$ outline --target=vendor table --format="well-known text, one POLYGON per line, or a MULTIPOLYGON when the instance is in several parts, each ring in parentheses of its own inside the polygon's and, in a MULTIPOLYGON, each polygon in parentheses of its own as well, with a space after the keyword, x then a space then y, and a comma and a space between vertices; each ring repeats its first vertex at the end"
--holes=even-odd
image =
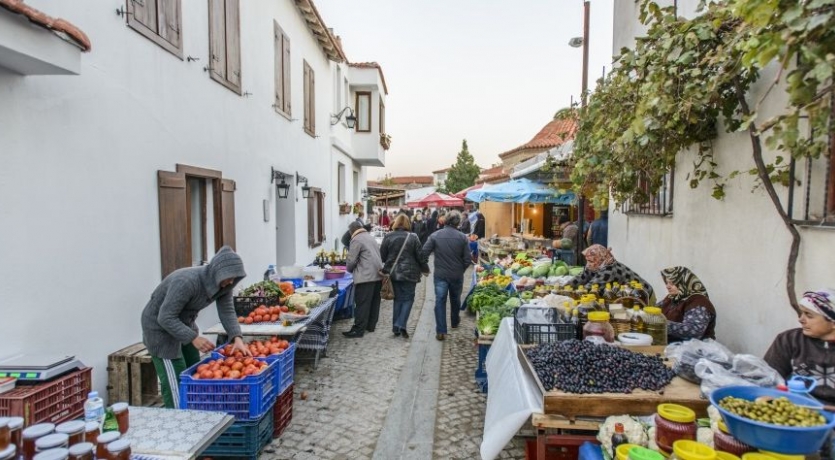
POLYGON ((169 409, 130 406, 129 410, 130 416, 130 430, 122 437, 131 441, 132 458, 142 458, 147 456, 155 458, 186 460, 195 459, 234 423, 234 417, 222 412, 169 409))
POLYGON ((354 286, 352 274, 346 272, 343 278, 319 281, 315 284, 322 286, 331 287, 336 282, 339 293, 334 308, 334 312, 333 317, 336 319, 353 318, 354 306, 354 286))

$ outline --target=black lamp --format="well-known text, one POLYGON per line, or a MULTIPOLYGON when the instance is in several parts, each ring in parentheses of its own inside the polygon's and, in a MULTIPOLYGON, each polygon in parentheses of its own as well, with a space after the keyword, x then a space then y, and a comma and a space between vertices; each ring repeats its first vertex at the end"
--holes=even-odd
POLYGON ((309 187, 307 178, 298 174, 298 172, 296 172, 296 185, 298 186, 300 182, 303 182, 304 184, 301 189, 302 189, 302 197, 305 199, 309 198, 310 194, 310 191, 311 187, 309 187))
POLYGON ((276 184, 277 196, 281 199, 287 199, 289 193, 290 185, 286 183, 285 179, 286 175, 283 173, 272 168, 272 173, 271 182, 276 182, 274 181, 280 180, 281 182, 276 184))
POLYGON ((353 110, 350 106, 345 106, 337 115, 332 115, 332 119, 331 124, 332 126, 337 124, 343 115, 347 111, 350 113, 344 117, 348 128, 353 129, 355 125, 357 119, 353 110))

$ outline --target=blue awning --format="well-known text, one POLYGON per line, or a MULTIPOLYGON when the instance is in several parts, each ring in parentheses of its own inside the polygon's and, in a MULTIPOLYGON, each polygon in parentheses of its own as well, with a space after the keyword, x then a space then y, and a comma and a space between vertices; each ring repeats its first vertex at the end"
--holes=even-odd
POLYGON ((540 183, 525 179, 519 179, 499 184, 489 185, 477 190, 471 190, 467 194, 465 199, 479 203, 485 201, 515 203, 545 203, 569 205, 575 204, 576 198, 574 193, 570 191, 561 191, 540 183))

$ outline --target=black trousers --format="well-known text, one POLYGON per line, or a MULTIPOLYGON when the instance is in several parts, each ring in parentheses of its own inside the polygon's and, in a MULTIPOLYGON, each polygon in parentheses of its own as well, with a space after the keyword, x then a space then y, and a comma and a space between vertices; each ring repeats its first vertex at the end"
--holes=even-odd
POLYGON ((363 332, 374 330, 378 321, 381 301, 380 293, 382 285, 381 281, 356 284, 354 294, 355 303, 354 324, 353 329, 363 332))

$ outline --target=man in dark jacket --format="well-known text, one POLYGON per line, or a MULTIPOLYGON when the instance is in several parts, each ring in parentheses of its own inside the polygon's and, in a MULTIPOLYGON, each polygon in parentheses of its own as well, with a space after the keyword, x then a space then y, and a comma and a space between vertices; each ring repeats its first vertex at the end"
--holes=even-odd
POLYGON ((177 269, 168 275, 154 291, 141 316, 143 339, 154 365, 160 381, 165 408, 179 408, 179 374, 199 361, 199 353, 214 350, 214 345, 204 337, 200 337, 195 321, 201 310, 216 302, 218 315, 227 334, 233 342, 234 349, 250 357, 250 352, 243 342, 232 299, 232 290, 246 275, 241 258, 229 246, 223 246, 207 265, 177 269))
POLYGON ((436 340, 444 340, 447 334, 446 313, 446 299, 449 294, 450 305, 451 327, 456 329, 460 321, 459 317, 464 274, 467 268, 472 264, 467 237, 457 229, 460 224, 461 218, 460 213, 453 211, 446 216, 446 226, 430 235, 423 247, 423 256, 428 258, 431 253, 435 253, 434 268, 435 302, 436 340))
POLYGON ((478 239, 482 239, 485 238, 485 223, 486 225, 485 219, 483 215, 480 211, 474 211, 477 212, 476 221, 473 227, 472 232, 473 234, 477 235, 478 239))

